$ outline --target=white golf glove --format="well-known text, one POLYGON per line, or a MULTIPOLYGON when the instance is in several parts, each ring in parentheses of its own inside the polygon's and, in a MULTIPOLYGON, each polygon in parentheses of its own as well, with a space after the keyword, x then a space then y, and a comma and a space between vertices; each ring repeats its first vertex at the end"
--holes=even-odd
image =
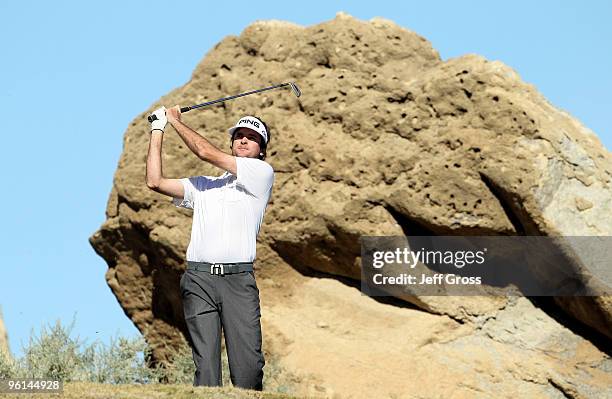
POLYGON ((151 123, 151 131, 156 130, 160 130, 163 132, 166 125, 167 124, 166 109, 163 105, 152 113, 158 118, 152 122, 151 123))

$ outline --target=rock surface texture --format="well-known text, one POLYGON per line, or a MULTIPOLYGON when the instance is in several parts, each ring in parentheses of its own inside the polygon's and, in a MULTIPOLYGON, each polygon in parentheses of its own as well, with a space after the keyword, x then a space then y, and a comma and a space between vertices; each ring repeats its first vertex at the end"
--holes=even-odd
MULTIPOLYGON (((182 119, 224 150, 230 144, 225 130, 244 114, 261 115, 271 128, 272 139, 267 158, 276 171, 274 191, 259 238, 257 266, 266 352, 279 358, 282 366, 294 376, 299 394, 362 397, 544 397, 598 398, 612 395, 612 362, 606 350, 612 337, 612 304, 609 297, 557 298, 548 302, 513 297, 406 297, 380 302, 359 293, 361 235, 537 235, 612 236, 612 155, 604 149, 594 133, 554 106, 506 65, 471 54, 443 62, 427 40, 387 20, 360 21, 341 13, 334 20, 307 28, 279 21, 255 22, 238 35, 225 38, 204 57, 188 83, 166 95, 129 125, 106 211, 107 220, 89 241, 108 264, 107 281, 126 313, 153 346, 156 358, 163 360, 186 332, 178 286, 191 227, 191 211, 174 207, 168 198, 147 189, 144 179, 149 127, 145 118, 158 105, 193 104, 285 81, 295 81, 304 92, 300 103, 289 93, 274 91, 229 102, 215 108, 185 114, 182 119)), ((194 156, 169 126, 162 147, 165 177, 221 174, 194 156)))

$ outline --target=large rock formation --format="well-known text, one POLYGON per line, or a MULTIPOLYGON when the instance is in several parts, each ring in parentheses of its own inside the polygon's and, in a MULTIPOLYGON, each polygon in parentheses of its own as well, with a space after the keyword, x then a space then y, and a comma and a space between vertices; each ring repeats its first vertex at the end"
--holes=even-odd
MULTIPOLYGON (((377 235, 612 235, 612 156, 601 145, 596 136, 568 114, 558 110, 507 66, 472 55, 443 62, 427 40, 384 19, 362 22, 340 13, 335 20, 307 28, 281 22, 258 22, 246 28, 239 37, 227 37, 205 56, 186 85, 168 94, 129 124, 106 212, 107 220, 89 241, 108 264, 107 281, 125 311, 154 348, 154 355, 162 360, 185 332, 178 286, 190 233, 190 211, 174 208, 168 198, 148 190, 144 183, 145 159, 149 138, 145 116, 158 105, 198 103, 274 83, 296 80, 304 93, 301 102, 275 91, 184 115, 183 119, 223 149, 229 144, 225 130, 244 114, 259 114, 273 128, 268 160, 277 172, 273 195, 260 236, 257 261, 266 349, 282 358, 283 365, 302 379, 303 394, 352 394, 372 398, 374 388, 392 394, 411 392, 413 396, 495 395, 501 390, 523 396, 597 397, 610 391, 610 358, 597 347, 609 344, 612 306, 608 297, 556 298, 556 305, 521 298, 408 296, 393 306, 360 295, 351 284, 360 278, 360 236, 377 235), (419 385, 419 377, 438 379, 447 376, 445 384, 419 385), (591 337, 593 343, 572 331, 591 337)), ((169 178, 219 173, 195 157, 169 127, 164 140, 164 172, 169 178)))

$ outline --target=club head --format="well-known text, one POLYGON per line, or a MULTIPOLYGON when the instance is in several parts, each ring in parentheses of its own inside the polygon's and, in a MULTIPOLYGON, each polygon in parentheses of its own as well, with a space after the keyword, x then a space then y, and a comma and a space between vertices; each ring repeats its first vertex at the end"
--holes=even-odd
POLYGON ((301 92, 297 85, 295 83, 291 82, 288 83, 288 84, 291 88, 292 92, 299 98, 301 96, 301 92))

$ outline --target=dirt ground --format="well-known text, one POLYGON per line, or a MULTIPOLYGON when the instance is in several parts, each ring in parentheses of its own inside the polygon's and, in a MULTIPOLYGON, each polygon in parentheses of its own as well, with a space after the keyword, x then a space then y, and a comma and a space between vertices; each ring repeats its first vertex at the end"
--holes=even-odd
POLYGON ((418 397, 419 393, 426 395, 428 390, 422 388, 428 384, 440 384, 434 362, 422 362, 428 351, 420 349, 434 341, 441 342, 469 334, 471 330, 447 317, 432 315, 396 301, 392 304, 382 302, 361 294, 358 286, 351 286, 333 278, 305 276, 287 266, 281 266, 274 272, 274 280, 262 273, 258 277, 262 307, 262 323, 265 345, 275 353, 280 354, 280 364, 296 375, 299 389, 296 395, 332 397, 381 398, 418 397), (420 357, 419 366, 415 367, 415 355, 420 357))
POLYGON ((523 297, 503 311, 511 314, 491 316, 482 324, 457 321, 447 316, 432 314, 395 299, 369 297, 361 293, 359 285, 342 279, 308 273, 300 273, 279 260, 274 271, 260 270, 257 276, 262 306, 262 326, 264 337, 264 350, 276 354, 282 381, 286 381, 293 389, 287 392, 299 396, 338 398, 461 398, 568 397, 598 397, 609 390, 612 375, 596 365, 606 361, 605 356, 593 345, 553 321, 523 297), (569 350, 560 350, 555 340, 562 343, 569 350))

